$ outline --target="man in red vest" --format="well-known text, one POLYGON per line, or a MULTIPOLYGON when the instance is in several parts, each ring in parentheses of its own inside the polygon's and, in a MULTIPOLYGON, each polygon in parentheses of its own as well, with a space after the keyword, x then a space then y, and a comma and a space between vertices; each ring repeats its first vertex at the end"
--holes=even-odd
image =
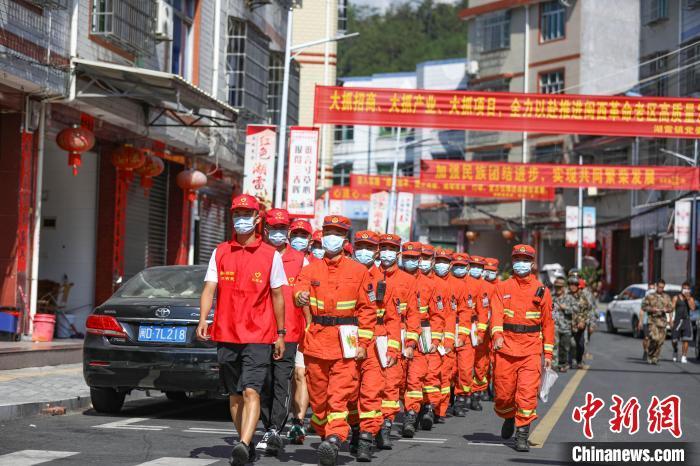
POLYGON ((222 382, 229 395, 230 411, 235 426, 240 435, 240 441, 234 447, 230 460, 231 465, 243 465, 255 459, 255 451, 252 445, 255 428, 260 416, 260 394, 266 378, 271 358, 281 359, 285 352, 285 302, 282 286, 288 284, 281 256, 274 247, 264 243, 255 230, 260 221, 260 207, 258 201, 250 195, 242 194, 233 199, 231 208, 235 232, 234 238, 217 246, 211 257, 200 302, 200 317, 196 335, 201 339, 211 339, 216 342, 222 382), (216 309, 209 336, 207 319, 216 294, 216 309))

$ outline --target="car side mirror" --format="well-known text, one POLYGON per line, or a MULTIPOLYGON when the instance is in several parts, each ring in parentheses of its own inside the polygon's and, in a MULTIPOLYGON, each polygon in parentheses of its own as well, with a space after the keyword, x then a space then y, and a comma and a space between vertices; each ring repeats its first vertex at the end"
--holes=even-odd
POLYGON ((620 295, 614 295, 613 298, 613 300, 618 300, 620 299, 620 295))

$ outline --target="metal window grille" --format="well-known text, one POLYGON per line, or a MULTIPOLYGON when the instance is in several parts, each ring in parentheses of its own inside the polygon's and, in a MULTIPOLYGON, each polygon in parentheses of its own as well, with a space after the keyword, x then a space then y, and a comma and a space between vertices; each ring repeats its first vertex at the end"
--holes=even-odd
POLYGON ((352 172, 353 166, 353 162, 347 162, 338 164, 333 167, 333 185, 340 186, 350 186, 350 176, 352 172))
POLYGON ((68 8, 69 0, 28 0, 33 4, 42 8, 49 9, 60 9, 64 10, 68 8))
POLYGON ((644 25, 652 25, 663 20, 668 19, 668 0, 647 0, 642 3, 642 17, 644 25))
MULTIPOLYGON (((644 61, 653 60, 641 68, 641 77, 646 78, 658 75, 668 70, 668 57, 662 56, 667 54, 667 52, 660 52, 654 56, 649 57, 643 60, 644 61)), ((661 76, 657 78, 644 83, 640 86, 640 90, 643 95, 654 96, 661 96, 668 95, 668 76, 661 76)))
POLYGON ((156 2, 152 0, 93 0, 91 11, 92 16, 91 29, 91 35, 101 36, 125 49, 136 54, 146 54, 151 52, 155 45, 154 33, 156 13, 156 2))
MULTIPOLYGON (((684 69, 681 76, 681 89, 682 95, 690 95, 700 93, 700 65, 697 64, 684 69)), ((689 65, 700 60, 700 42, 684 50, 681 56, 681 66, 689 65)))
POLYGON ((539 146, 534 149, 534 158, 533 162, 540 163, 561 163, 563 156, 563 148, 561 144, 549 144, 551 145, 539 146))
POLYGON ((564 71, 556 71, 554 72, 547 73, 540 75, 540 81, 539 85, 540 89, 540 93, 551 94, 561 93, 564 88, 564 71))
MULTIPOLYGON (((268 84, 267 114, 269 123, 278 125, 280 121, 280 115, 282 99, 284 66, 284 54, 279 52, 270 52, 270 58, 268 84)), ((299 80, 299 66, 296 61, 292 61, 290 71, 288 102, 287 122, 290 126, 298 123, 299 80)))
POLYGON ((559 39, 565 36, 565 23, 566 7, 558 0, 554 0, 540 4, 540 17, 541 37, 543 41, 547 41, 559 39))
POLYGON ((337 30, 338 34, 344 34, 347 32, 348 20, 347 14, 348 10, 348 0, 338 0, 338 21, 337 30))
POLYGON ((336 142, 351 141, 354 139, 354 126, 350 125, 336 125, 334 128, 334 139, 336 142))
POLYGON ((472 161, 497 162, 507 162, 510 150, 505 148, 499 148, 497 149, 474 152, 472 156, 472 161))
POLYGON ((498 12, 481 16, 477 20, 477 32, 479 35, 478 42, 480 43, 482 52, 487 52, 510 48, 510 36, 511 12, 509 11, 498 12))
POLYGON ((256 119, 263 120, 267 116, 269 51, 269 38, 249 23, 234 17, 229 17, 227 33, 227 53, 226 68, 228 100, 231 105, 244 110, 251 114, 256 119))

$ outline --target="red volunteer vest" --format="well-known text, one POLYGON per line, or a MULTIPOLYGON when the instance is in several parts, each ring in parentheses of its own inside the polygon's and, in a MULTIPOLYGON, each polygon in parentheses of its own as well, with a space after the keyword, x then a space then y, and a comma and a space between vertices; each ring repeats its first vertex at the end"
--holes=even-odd
POLYGON ((285 302, 285 327, 287 331, 285 338, 285 342, 294 343, 300 342, 303 337, 306 322, 301 308, 297 307, 293 296, 293 288, 295 281, 302 269, 305 256, 302 252, 297 251, 288 246, 282 257, 284 268, 288 281, 288 286, 282 286, 285 302))
POLYGON ((216 257, 218 280, 216 308, 211 333, 212 341, 241 344, 251 343, 272 344, 277 339, 276 326, 269 283, 275 248, 262 242, 258 236, 253 243, 244 247, 238 243, 235 239, 217 246, 216 257))

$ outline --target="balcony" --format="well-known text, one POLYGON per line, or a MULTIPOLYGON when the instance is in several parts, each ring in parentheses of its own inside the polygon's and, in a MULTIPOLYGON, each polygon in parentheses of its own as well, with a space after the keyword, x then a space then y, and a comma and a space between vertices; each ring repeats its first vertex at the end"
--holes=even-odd
POLYGON ((145 55, 150 54, 156 42, 154 34, 157 3, 152 0, 91 0, 91 35, 99 36, 136 55, 145 55))

